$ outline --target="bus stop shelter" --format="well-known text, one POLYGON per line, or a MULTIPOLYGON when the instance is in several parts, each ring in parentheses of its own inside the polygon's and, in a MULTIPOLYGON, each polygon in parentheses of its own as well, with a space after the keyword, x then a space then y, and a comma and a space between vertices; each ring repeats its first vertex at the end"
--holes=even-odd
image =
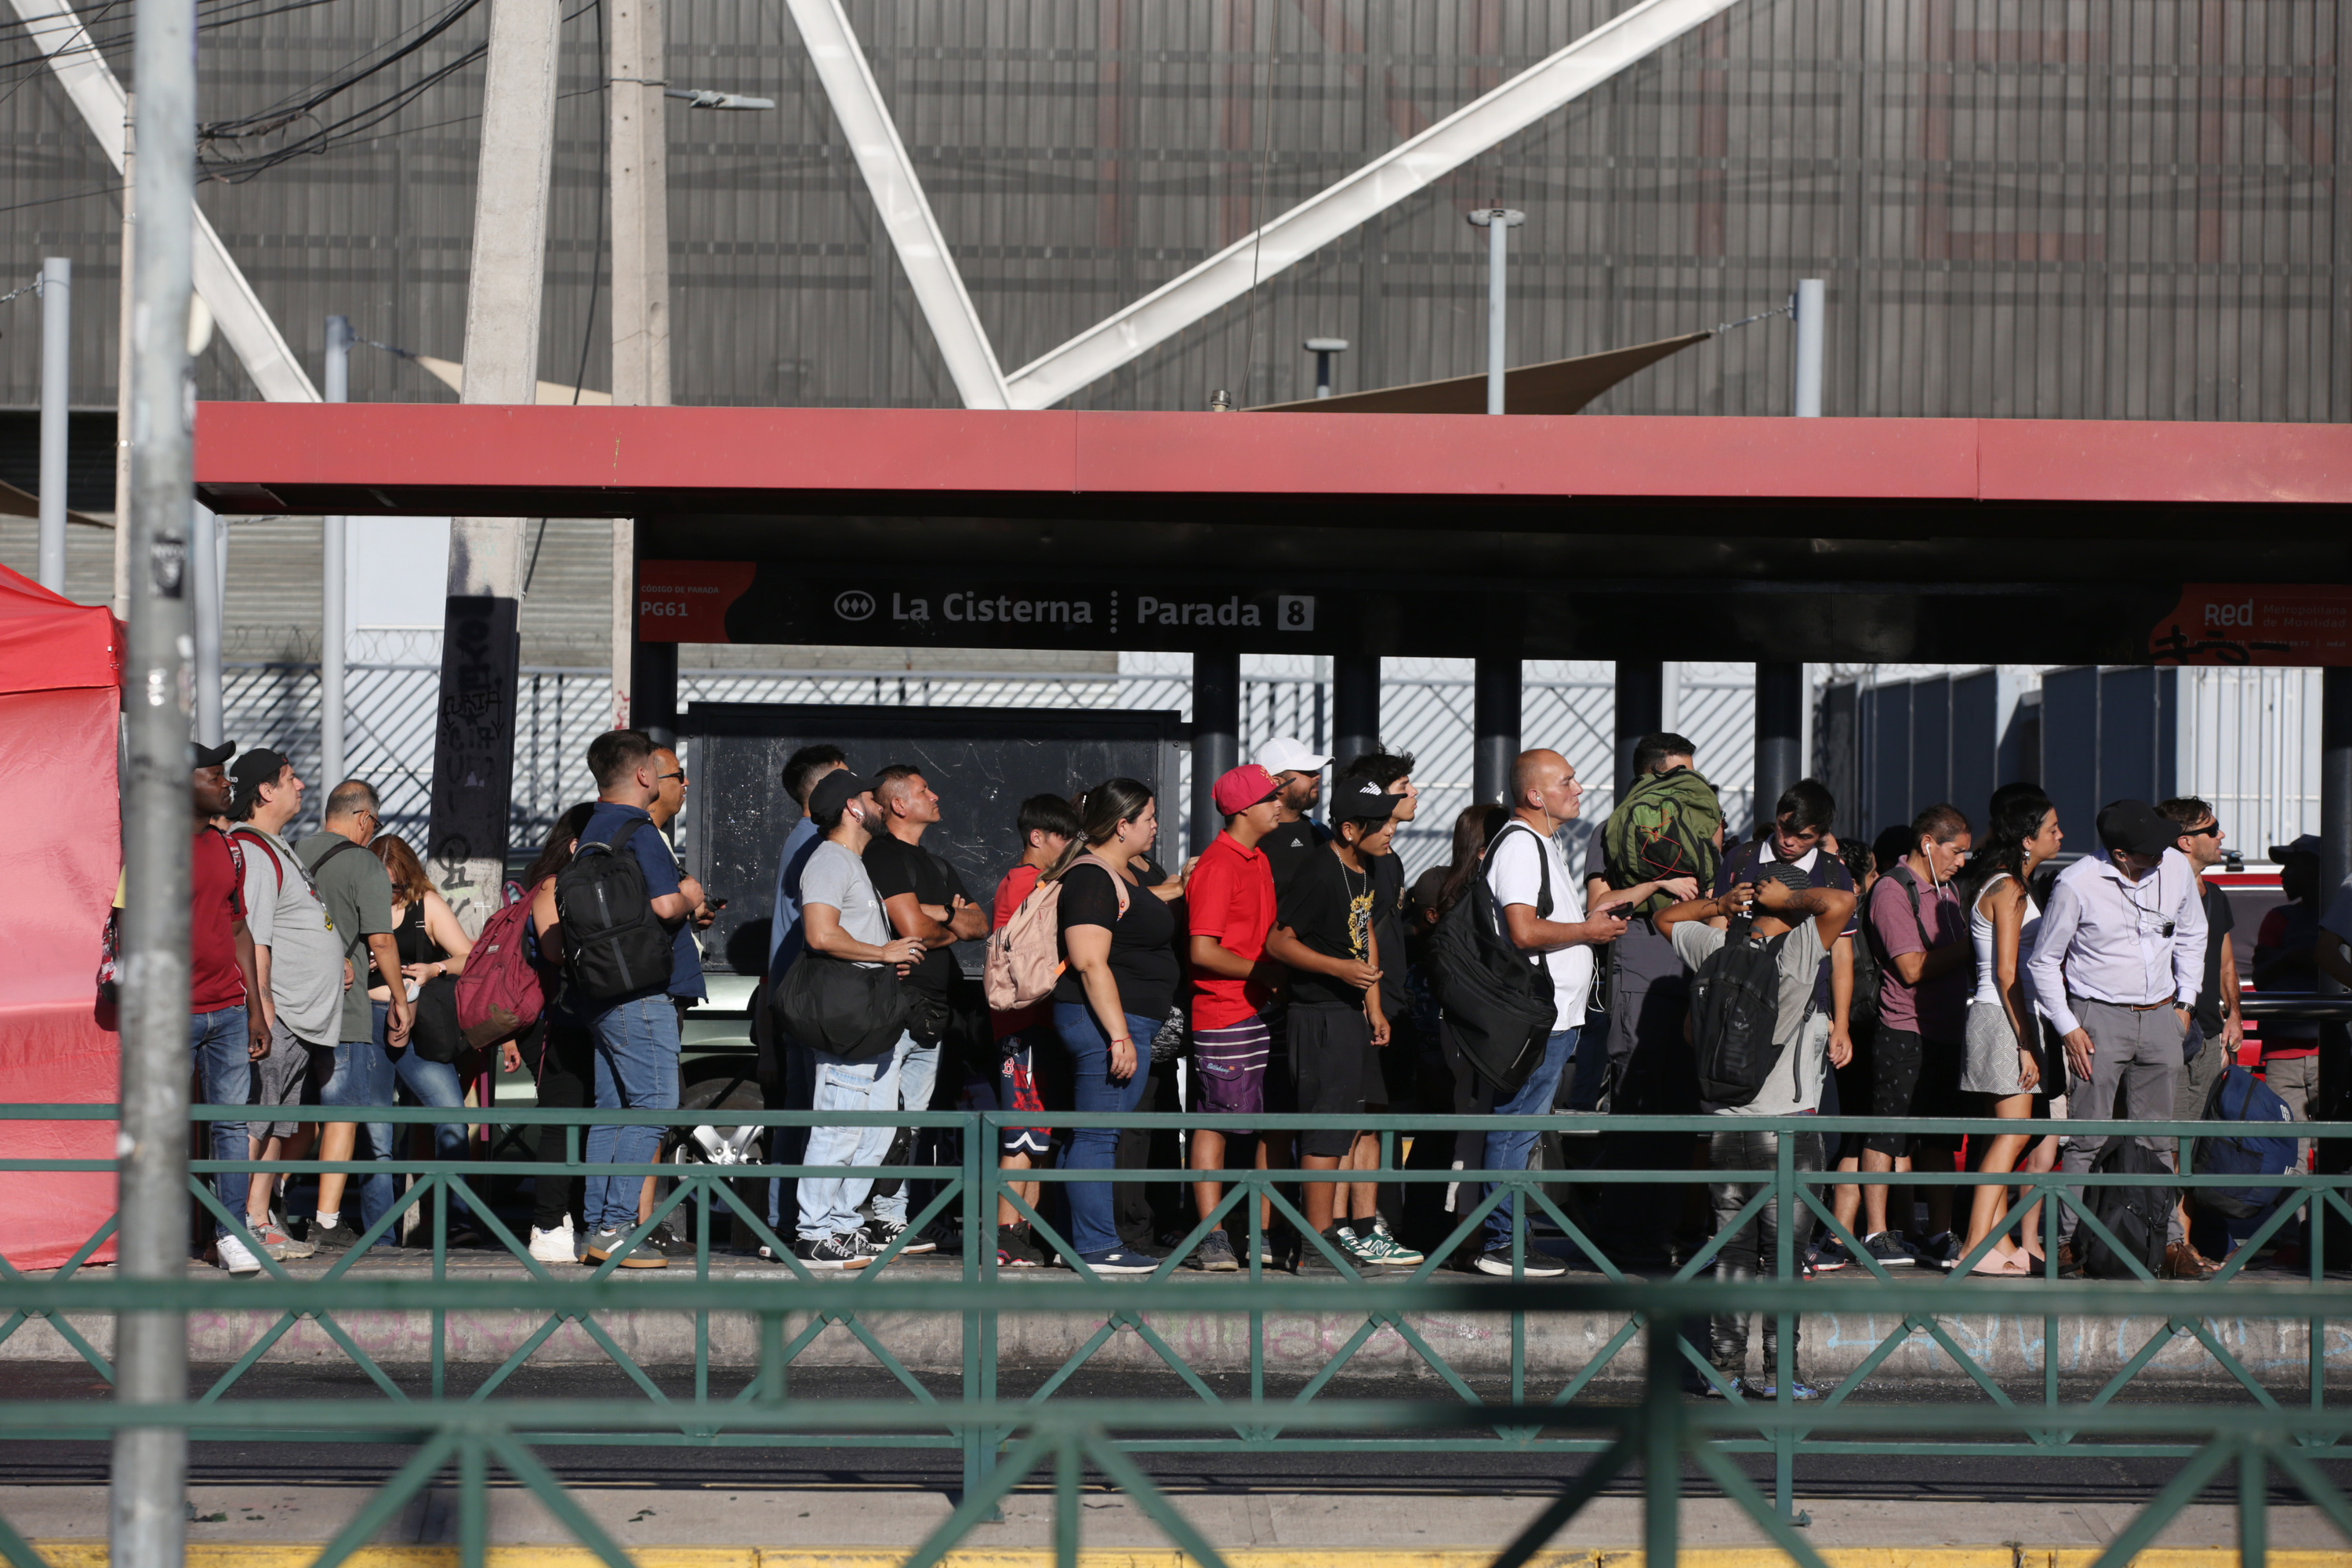
POLYGON ((1451 656, 1476 660, 1477 786, 1490 794, 1517 747, 1519 662, 1531 658, 1617 660, 1621 736, 1655 727, 1662 658, 1757 661, 1759 798, 1799 776, 1804 661, 2326 666, 2323 817, 2338 876, 2352 868, 2352 434, 2327 426, 2131 422, 959 411, 910 409, 533 407, 232 403, 202 405, 196 452, 199 499, 225 513, 635 517, 638 549, 633 711, 648 729, 675 726, 677 647, 685 642, 1169 650, 1194 659, 1194 828, 1213 832, 1204 784, 1234 759, 1243 652, 1331 655, 1338 747, 1377 734, 1381 655, 1451 656))

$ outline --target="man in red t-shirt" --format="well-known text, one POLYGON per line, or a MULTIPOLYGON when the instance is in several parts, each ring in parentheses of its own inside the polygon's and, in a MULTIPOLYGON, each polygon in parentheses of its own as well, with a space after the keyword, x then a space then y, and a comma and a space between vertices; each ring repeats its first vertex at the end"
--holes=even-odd
MULTIPOLYGON (((1199 1089, 1193 1110, 1213 1114, 1256 1116, 1264 1112, 1264 1079, 1271 1044, 1270 1009, 1285 970, 1264 954, 1277 907, 1273 872, 1258 842, 1281 824, 1280 791, 1274 778, 1255 763, 1231 770, 1217 779, 1212 798, 1226 826, 1201 855, 1186 887, 1190 966, 1193 988, 1192 1042, 1199 1089)), ((1225 1169, 1228 1131, 1196 1128, 1191 1134, 1189 1167, 1198 1172, 1225 1169)), ((1232 1272, 1240 1267, 1229 1237, 1222 1227, 1211 1231, 1186 1263, 1194 1268, 1232 1272)), ((1202 1180, 1192 1185, 1197 1214, 1206 1219, 1222 1197, 1222 1183, 1202 1180)), ((1255 1155, 1259 1169, 1267 1163, 1262 1140, 1255 1155)), ((1255 1138, 1255 1132, 1234 1128, 1233 1135, 1255 1138)))
MULTIPOLYGON (((231 794, 225 766, 235 747, 195 747, 192 788, 194 825, 191 867, 190 986, 190 1045, 205 1103, 241 1106, 252 1103, 253 1064, 270 1050, 270 1011, 268 994, 258 983, 254 947, 244 918, 242 855, 211 820, 228 812, 231 794)), ((233 1273, 257 1272, 260 1265, 247 1242, 215 1219, 216 1254, 222 1266, 233 1273)), ((211 1123, 211 1158, 226 1161, 250 1158, 246 1121, 211 1123)), ((215 1173, 215 1194, 229 1215, 246 1215, 249 1176, 241 1171, 215 1173)))
MULTIPOLYGON (((1024 845, 1023 856, 1000 880, 992 902, 991 931, 1003 928, 1034 888, 1042 872, 1055 863, 1082 830, 1076 813, 1066 800, 1045 794, 1023 801, 1016 822, 1024 845)), ((1045 1111, 1047 1108, 1037 1077, 1037 1043, 1057 1044, 1052 1023, 1051 999, 1025 1009, 992 1012, 992 1029, 1000 1058, 999 1110, 1045 1111)), ((1047 1258, 1027 1221, 1019 1218, 1008 1197, 1000 1197, 997 1215, 999 1268, 1040 1267, 1047 1258)), ((1004 1127, 1000 1131, 1000 1169, 1030 1169, 1048 1153, 1051 1128, 1045 1126, 1004 1127)), ((1034 1209, 1040 1198, 1040 1183, 1012 1184, 1010 1190, 1034 1209)))

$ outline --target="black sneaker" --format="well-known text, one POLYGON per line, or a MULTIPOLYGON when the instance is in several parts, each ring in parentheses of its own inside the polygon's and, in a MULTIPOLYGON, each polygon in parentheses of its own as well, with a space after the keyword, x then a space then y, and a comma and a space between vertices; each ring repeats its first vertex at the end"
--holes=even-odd
POLYGON ((1196 1270, 1217 1272, 1234 1272, 1241 1267, 1229 1237, 1223 1229, 1213 1229, 1186 1260, 1186 1266, 1196 1270))
POLYGON ((862 1269, 868 1266, 874 1256, 858 1232, 845 1232, 816 1239, 802 1238, 794 1247, 795 1257, 810 1268, 862 1269))
POLYGON ((1899 1236, 1890 1231, 1881 1231, 1864 1238, 1864 1251, 1884 1268, 1908 1268, 1916 1267, 1917 1258, 1899 1236))
POLYGON ((909 1233, 905 1222, 875 1217, 867 1220, 862 1228, 866 1237, 874 1243, 877 1254, 886 1249, 904 1237, 907 1242, 899 1250, 902 1256, 933 1252, 937 1250, 937 1243, 926 1236, 909 1233))
POLYGON ((347 1219, 340 1217, 332 1226, 322 1226, 314 1216, 306 1238, 317 1255, 334 1254, 347 1251, 359 1245, 361 1234, 347 1219))
POLYGON ((1960 1240, 1954 1232, 1948 1230, 1937 1234, 1915 1248, 1920 1261, 1931 1263, 1948 1271, 1959 1260, 1963 1251, 1960 1240))
POLYGON ((694 1242, 678 1232, 668 1218, 664 1218, 636 1246, 637 1249, 656 1252, 667 1257, 691 1257, 696 1249, 694 1242))

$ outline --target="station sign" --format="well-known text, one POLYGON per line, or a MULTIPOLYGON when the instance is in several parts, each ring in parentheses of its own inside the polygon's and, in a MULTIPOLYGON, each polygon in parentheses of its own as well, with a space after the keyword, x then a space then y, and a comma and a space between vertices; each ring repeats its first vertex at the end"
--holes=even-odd
POLYGON ((2315 667, 2352 665, 2352 587, 2336 584, 2191 584, 2184 587, 2179 603, 2149 631, 2149 661, 2161 665, 2315 667))
MULTIPOLYGON (((835 563, 807 568, 791 563, 644 561, 638 564, 640 639, 658 642, 1278 652, 1356 647, 1398 614, 1397 594, 1341 592, 1311 582, 1024 581, 979 574, 910 576, 897 567, 866 571, 835 563)), ((1471 595, 1412 595, 1415 614, 1468 627, 1477 621, 1471 595)))

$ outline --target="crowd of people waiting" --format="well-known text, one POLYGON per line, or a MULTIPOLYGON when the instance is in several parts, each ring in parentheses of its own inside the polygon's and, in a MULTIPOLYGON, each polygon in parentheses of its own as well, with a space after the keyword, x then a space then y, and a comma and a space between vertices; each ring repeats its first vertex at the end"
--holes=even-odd
MULTIPOLYGON (((1456 1184, 1381 1184, 1381 1139, 1345 1120, 1386 1111, 1517 1115, 1559 1110, 1721 1116, 1713 1135, 1612 1131, 1544 1150, 1573 1188, 1576 1170, 1769 1169, 1789 1135, 1794 1169, 1876 1172, 1885 1182, 1834 1185, 1831 1208, 1874 1265, 2023 1277, 2043 1264, 2040 1212, 2009 1183, 1903 1185, 1902 1172, 1958 1169, 1964 1144, 1942 1119, 2197 1119, 2243 1036, 2229 901, 2210 881, 2226 834, 2204 801, 2112 802, 2092 824, 2099 848, 2053 869, 2067 834, 2048 797, 2023 783, 1995 794, 1981 839, 1960 809, 1938 803, 1868 845, 1837 839, 1835 801, 1814 779, 1789 787, 1750 838, 1726 846, 1723 809, 1685 738, 1657 733, 1635 745, 1628 786, 1572 869, 1584 784, 1559 752, 1532 749, 1513 762, 1507 800, 1459 813, 1449 860, 1407 883, 1394 838, 1419 805, 1412 757, 1378 751, 1339 763, 1285 737, 1213 784, 1224 830, 1173 873, 1154 858, 1160 803, 1133 778, 1020 803, 1020 853, 984 901, 923 840, 942 804, 917 767, 855 773, 838 746, 803 747, 780 779, 801 816, 780 847, 763 987, 770 1001, 841 975, 893 994, 885 1034, 861 1042, 800 1040, 761 1007, 760 1080, 770 1105, 825 1113, 982 1106, 1039 1118, 1002 1131, 1001 1166, 1102 1173, 1098 1179, 1010 1184, 994 1219, 998 1265, 1145 1273, 1226 1197, 1214 1171, 1295 1168, 1304 1229, 1232 1205, 1182 1263, 1232 1272, 1255 1234, 1261 1267, 1356 1270, 1412 1264, 1491 1194, 1456 1184), (1244 1119, 1297 1111, 1339 1123, 1304 1132, 1053 1128, 1052 1113, 1183 1110, 1244 1119), (1454 974, 1484 924, 1529 1023, 1503 1029, 1454 974), (979 939, 1028 980, 971 1027, 977 991, 952 949, 979 939), (1836 1141, 1786 1130, 1791 1118, 1845 1112, 1908 1124, 1836 1141), (1117 1173, 1150 1165, 1203 1173, 1176 1199, 1117 1173)), ((344 1213, 345 1177, 320 1177, 314 1208, 289 1223, 276 1183, 222 1173, 218 1198, 275 1257, 352 1247, 394 1199, 392 1128, 362 1119, 370 1106, 465 1104, 446 996, 475 944, 404 842, 377 831, 375 791, 355 780, 330 791, 319 833, 288 844, 306 788, 284 756, 219 746, 196 752, 192 1051, 209 1103, 351 1108, 352 1121, 317 1128, 317 1158, 378 1160, 344 1213)), ((688 782, 675 752, 619 730, 589 749, 599 798, 567 811, 520 885, 522 943, 544 1005, 495 1046, 506 1068, 530 1071, 542 1106, 675 1109, 682 1017, 704 989, 695 934, 717 911, 666 840, 688 782), (567 876, 636 906, 591 918, 567 876)), ((909 1183, 871 1173, 911 1160, 917 1139, 891 1126, 826 1126, 779 1135, 771 1157, 842 1174, 769 1184, 769 1222, 805 1267, 848 1269, 940 1244, 909 1229, 909 1183)), ((661 1268, 677 1237, 643 1227, 651 1180, 565 1176, 563 1129, 541 1139, 530 1249, 537 1258, 661 1268)), ((2266 921, 2251 961, 2259 985, 2352 977, 2352 891, 2324 910, 2316 839, 2272 847, 2291 902, 2266 921)), ((1623 1266, 1675 1262, 1707 1234, 1686 1184, 1650 1181, 1570 1195, 1592 1245, 1623 1266)), ((1507 1193, 1452 1262, 1498 1277, 1558 1276, 1575 1254, 1507 1193)), ((1848 1267, 1849 1249, 1769 1202, 1718 1249, 1719 1274, 1772 1273, 1784 1223, 1806 1276, 1848 1267)), ((2021 1130, 1965 1142, 1967 1167, 1987 1177, 2094 1168, 2105 1141, 2021 1130)), ((1520 1172, 1538 1160, 1538 1131, 1501 1130, 1398 1142, 1414 1167, 1520 1172)), ((2306 1110, 2315 1026, 2266 1028, 2263 1075, 2295 1116, 2306 1110)), ((311 1123, 215 1123, 215 1160, 309 1156, 311 1123)), ((650 1162, 662 1129, 602 1126, 586 1134, 589 1163, 650 1162)), ((2161 1243, 2165 1275, 2209 1277, 2184 1198, 2161 1243)), ((1732 1227, 1754 1189, 1730 1180, 1707 1186, 1715 1228, 1732 1227)), ((1714 1323, 1717 1365, 1745 1364, 1748 1324, 1714 1323)), ((2060 1271, 2080 1272, 2075 1209, 2060 1205, 2060 1271)), ((243 1241, 217 1226, 216 1258, 233 1272, 258 1267, 243 1241)), ((435 1130, 443 1157, 463 1151, 463 1123, 435 1130)))

